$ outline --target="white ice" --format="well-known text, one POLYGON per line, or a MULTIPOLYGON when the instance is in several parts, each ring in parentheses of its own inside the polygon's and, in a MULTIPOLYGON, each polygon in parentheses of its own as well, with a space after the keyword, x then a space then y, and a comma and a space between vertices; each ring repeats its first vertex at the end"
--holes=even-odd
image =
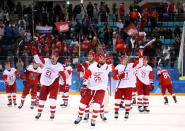
MULTIPOLYGON (((80 99, 80 95, 71 95, 69 99, 69 106, 66 108, 62 108, 59 106, 62 102, 61 97, 58 95, 56 116, 54 120, 50 120, 50 116, 49 105, 48 101, 46 102, 44 110, 40 119, 36 121, 34 117, 37 113, 37 109, 32 110, 29 108, 30 104, 30 96, 27 96, 25 103, 22 109, 18 109, 17 106, 7 107, 7 99, 6 95, 2 94, 0 96, 0 131, 80 131, 93 131, 91 130, 100 131, 105 131, 103 130, 110 131, 147 131, 185 131, 185 96, 177 96, 178 103, 176 104, 174 103, 172 98, 169 95, 169 104, 164 106, 162 96, 150 96, 150 108, 151 112, 149 114, 139 113, 136 106, 134 106, 130 113, 129 119, 127 120, 124 119, 124 110, 122 109, 120 110, 118 120, 114 119, 114 97, 111 95, 109 105, 110 111, 105 115, 108 119, 105 123, 99 118, 97 119, 95 128, 90 126, 90 121, 83 121, 77 125, 74 125, 74 121, 77 117, 78 107, 80 99)), ((17 102, 19 106, 20 100, 21 95, 17 95, 17 102)))

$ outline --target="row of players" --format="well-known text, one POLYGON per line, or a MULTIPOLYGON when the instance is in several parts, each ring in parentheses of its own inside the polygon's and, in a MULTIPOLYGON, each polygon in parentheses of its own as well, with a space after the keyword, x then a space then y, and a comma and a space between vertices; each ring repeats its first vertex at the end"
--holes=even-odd
MULTIPOLYGON (((129 119, 129 113, 131 108, 131 104, 133 88, 137 89, 138 98, 137 100, 138 110, 141 112, 145 111, 149 113, 149 98, 150 90, 154 89, 152 68, 147 64, 148 60, 148 56, 143 56, 143 48, 140 48, 138 52, 139 60, 137 61, 128 63, 128 56, 124 55, 121 58, 121 63, 114 68, 111 61, 111 58, 102 53, 98 53, 98 58, 95 62, 95 53, 91 51, 88 54, 88 58, 89 62, 86 62, 85 66, 81 64, 77 66, 77 72, 83 72, 83 84, 81 90, 81 98, 79 107, 78 116, 74 123, 77 124, 81 121, 85 111, 85 120, 89 119, 89 113, 88 109, 91 101, 93 100, 93 109, 92 113, 91 126, 95 126, 95 123, 99 112, 102 119, 106 121, 106 117, 104 115, 103 102, 108 83, 108 74, 113 71, 113 79, 117 81, 117 86, 115 94, 115 118, 118 118, 118 113, 122 99, 124 98, 125 104, 125 119, 129 119)), ((64 102, 61 106, 67 106, 69 94, 68 95, 70 84, 71 86, 72 70, 69 60, 66 60, 66 64, 62 65, 57 61, 59 57, 57 53, 53 53, 50 59, 48 58, 42 58, 38 56, 36 49, 33 48, 31 52, 34 57, 34 63, 27 67, 23 75, 24 88, 19 108, 22 108, 26 96, 29 92, 30 88, 32 88, 31 99, 31 107, 32 109, 35 102, 38 82, 41 84, 38 107, 38 114, 35 116, 36 120, 40 118, 46 100, 49 93, 50 108, 51 114, 50 118, 54 119, 55 115, 57 94, 59 85, 60 85, 60 89, 64 102), (40 80, 38 79, 40 74, 40 80)), ((16 105, 16 76, 18 73, 15 68, 10 68, 10 62, 5 64, 6 69, 3 74, 3 78, 5 82, 9 102, 8 106, 12 104, 11 99, 11 92, 13 97, 14 105, 16 105)), ((163 69, 160 64, 158 67, 159 83, 159 87, 161 87, 163 96, 165 100, 165 104, 169 102, 165 94, 167 88, 173 97, 175 102, 177 102, 175 94, 173 92, 171 81, 167 71, 163 69)))

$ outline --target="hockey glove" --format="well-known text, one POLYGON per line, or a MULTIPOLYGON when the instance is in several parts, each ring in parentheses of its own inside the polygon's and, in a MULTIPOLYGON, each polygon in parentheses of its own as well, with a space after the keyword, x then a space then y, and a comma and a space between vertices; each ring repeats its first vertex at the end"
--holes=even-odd
POLYGON ((80 95, 83 97, 85 94, 87 90, 87 85, 82 85, 80 95))
POLYGON ((154 90, 154 83, 152 83, 149 85, 150 91, 152 91, 154 90))
POLYGON ((120 80, 125 78, 125 73, 122 73, 118 76, 120 80))

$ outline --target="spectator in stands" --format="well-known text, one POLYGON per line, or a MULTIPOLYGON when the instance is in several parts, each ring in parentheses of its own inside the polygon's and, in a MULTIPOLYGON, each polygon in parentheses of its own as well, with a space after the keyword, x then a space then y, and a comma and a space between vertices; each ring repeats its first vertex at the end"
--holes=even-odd
POLYGON ((158 38, 159 37, 159 33, 157 25, 152 31, 152 35, 154 38, 158 38))
POLYGON ((72 4, 69 4, 68 8, 67 9, 68 15, 68 19, 70 22, 73 18, 73 8, 72 4))
POLYGON ((178 57, 179 53, 180 45, 180 38, 178 34, 177 34, 175 38, 174 49, 175 53, 175 57, 178 57))
POLYGON ((159 14, 157 11, 157 9, 153 10, 155 11, 152 11, 151 15, 154 17, 156 24, 158 22, 158 18, 159 14))
POLYGON ((21 2, 18 2, 16 6, 15 13, 15 14, 19 14, 19 16, 22 12, 22 7, 21 2))
POLYGON ((172 39, 172 31, 170 27, 168 26, 166 31, 166 35, 165 38, 168 39, 172 39))
POLYGON ((174 15, 175 11, 175 6, 173 2, 170 4, 169 4, 167 9, 169 17, 171 21, 174 21, 174 17, 175 13, 174 15))
POLYGON ((59 20, 66 21, 67 14, 66 5, 67 4, 63 4, 61 8, 61 19, 59 20))
POLYGON ((156 54, 160 53, 162 48, 161 49, 162 45, 162 44, 159 37, 157 37, 155 43, 154 41, 153 46, 155 49, 155 54, 156 54))
POLYGON ((94 14, 98 14, 99 12, 98 6, 97 3, 94 3, 94 10, 93 8, 94 14))
POLYGON ((69 49, 69 48, 68 44, 65 39, 64 39, 62 43, 62 55, 65 56, 69 56, 69 52, 70 54, 69 49))
POLYGON ((114 14, 116 18, 116 23, 118 20, 118 10, 117 5, 118 4, 114 3, 112 5, 112 14, 114 14))
POLYGON ((24 34, 24 41, 27 43, 29 43, 31 39, 31 34, 29 28, 24 34))
POLYGON ((81 5, 79 4, 75 6, 73 10, 74 19, 76 19, 76 14, 80 14, 81 12, 81 5))
POLYGON ((106 22, 107 20, 107 8, 104 2, 102 1, 101 0, 99 12, 100 16, 100 21, 102 22, 106 22))
POLYGON ((164 61, 165 63, 164 62, 165 66, 167 66, 170 59, 170 46, 169 48, 166 44, 163 50, 164 61))
POLYGON ((6 9, 4 13, 5 15, 5 21, 8 25, 10 21, 10 18, 9 13, 6 9))
POLYGON ((147 10, 145 11, 150 12, 150 6, 148 2, 145 3, 145 7, 147 10))
POLYGON ((133 21, 133 23, 138 20, 139 16, 139 11, 138 13, 137 9, 133 9, 132 13, 131 11, 130 14, 130 19, 132 23, 133 21))
POLYGON ((184 18, 185 20, 185 1, 183 4, 183 8, 184 18))
POLYGON ((0 72, 4 71, 3 70, 3 67, 1 61, 0 63, 0 72))
POLYGON ((92 20, 94 9, 94 8, 91 2, 89 2, 86 8, 87 13, 89 18, 91 19, 89 20, 92 20))
POLYGON ((175 25, 174 34, 175 38, 178 34, 179 37, 181 33, 181 31, 177 25, 175 25))
POLYGON ((4 36, 4 25, 2 21, 0 21, 0 41, 4 36))
POLYGON ((160 39, 164 39, 165 35, 166 36, 165 32, 166 33, 163 26, 160 28, 159 35, 160 35, 160 39))
POLYGON ((161 2, 159 6, 156 10, 157 10, 158 13, 159 11, 159 21, 163 21, 163 15, 165 12, 165 8, 164 3, 161 2))
POLYGON ((18 63, 17 61, 16 65, 18 72, 22 72, 24 69, 24 64, 21 58, 18 58, 18 63))
POLYGON ((71 40, 70 47, 72 53, 74 49, 76 46, 79 46, 79 44, 75 36, 74 35, 72 42, 71 40))
POLYGON ((41 8, 41 12, 42 20, 42 25, 44 26, 48 24, 47 11, 48 13, 47 7, 45 3, 44 2, 41 8))
POLYGON ((4 10, 0 10, 0 21, 4 21, 5 14, 4 16, 4 10))
POLYGON ((80 33, 81 29, 81 25, 80 21, 77 21, 77 24, 75 26, 75 31, 77 34, 80 33))
POLYGON ((119 30, 120 31, 124 28, 124 24, 123 24, 122 20, 119 20, 119 21, 116 26, 119 30))
POLYGON ((119 9, 120 18, 122 21, 124 14, 125 16, 125 10, 124 3, 121 3, 119 9))

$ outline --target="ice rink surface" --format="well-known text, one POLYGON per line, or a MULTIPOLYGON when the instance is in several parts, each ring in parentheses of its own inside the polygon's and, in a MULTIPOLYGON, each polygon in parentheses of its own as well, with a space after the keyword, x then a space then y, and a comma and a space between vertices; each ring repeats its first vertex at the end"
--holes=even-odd
MULTIPOLYGON (((105 114, 108 119, 105 123, 98 117, 95 128, 90 126, 90 120, 86 121, 83 120, 80 124, 76 125, 73 124, 75 119, 77 118, 78 107, 80 99, 80 95, 71 95, 69 98, 69 106, 66 108, 62 108, 59 106, 62 102, 60 95, 57 101, 57 108, 56 115, 54 120, 50 120, 49 101, 46 102, 44 110, 40 119, 35 121, 35 116, 37 113, 37 109, 30 110, 30 96, 28 96, 22 109, 18 109, 17 106, 7 107, 7 98, 5 94, 0 94, 0 131, 93 131, 91 130, 98 131, 185 131, 185 96, 177 96, 178 103, 176 104, 174 103, 172 97, 168 96, 169 101, 169 105, 164 105, 162 96, 150 96, 150 113, 146 114, 147 113, 139 113, 136 106, 134 106, 130 113, 129 119, 127 120, 124 119, 124 111, 122 108, 119 112, 119 116, 118 120, 114 119, 114 97, 112 96, 110 97, 109 106, 109 113, 105 114)), ((17 95, 17 102, 19 106, 20 100, 21 95, 17 95)))

